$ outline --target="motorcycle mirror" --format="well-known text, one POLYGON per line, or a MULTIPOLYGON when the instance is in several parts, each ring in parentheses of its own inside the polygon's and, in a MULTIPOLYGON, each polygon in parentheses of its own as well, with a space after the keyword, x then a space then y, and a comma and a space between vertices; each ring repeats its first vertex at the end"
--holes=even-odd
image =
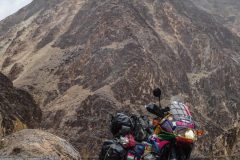
POLYGON ((196 130, 197 137, 198 136, 203 136, 204 134, 204 130, 196 130))
POLYGON ((159 100, 159 106, 161 109, 161 94, 162 92, 160 88, 157 88, 153 90, 153 94, 156 98, 157 96, 159 100))
POLYGON ((153 90, 153 95, 156 97, 160 98, 161 97, 161 93, 162 93, 160 88, 157 88, 153 90))

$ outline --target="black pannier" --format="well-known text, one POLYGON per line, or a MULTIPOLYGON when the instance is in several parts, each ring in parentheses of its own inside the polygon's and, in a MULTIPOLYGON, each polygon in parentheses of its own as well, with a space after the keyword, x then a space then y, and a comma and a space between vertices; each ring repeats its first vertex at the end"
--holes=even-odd
POLYGON ((111 133, 112 133, 114 137, 118 137, 125 134, 129 132, 133 129, 133 123, 130 117, 122 113, 118 113, 114 116, 112 116, 110 127, 111 133))
POLYGON ((146 139, 151 131, 150 130, 151 127, 150 126, 148 118, 145 116, 138 116, 134 115, 130 116, 130 117, 122 113, 118 113, 114 116, 112 116, 111 125, 110 124, 110 129, 114 137, 124 136, 129 133, 131 133, 137 141, 142 141, 146 139))
POLYGON ((125 160, 125 159, 127 155, 127 151, 123 148, 121 144, 117 143, 117 141, 113 140, 108 140, 103 143, 101 151, 99 156, 99 160, 125 160))
POLYGON ((138 116, 135 115, 131 116, 131 117, 133 124, 133 128, 132 130, 135 140, 140 142, 146 140, 149 136, 152 133, 151 128, 149 121, 149 119, 145 116, 138 116))

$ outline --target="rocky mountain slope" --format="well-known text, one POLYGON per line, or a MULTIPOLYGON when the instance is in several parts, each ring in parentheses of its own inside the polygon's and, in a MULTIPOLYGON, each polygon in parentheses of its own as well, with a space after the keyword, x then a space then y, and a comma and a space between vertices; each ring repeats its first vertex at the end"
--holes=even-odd
POLYGON ((207 131, 207 135, 198 145, 198 154, 207 156, 212 153, 208 152, 209 140, 219 141, 215 146, 216 155, 222 154, 229 155, 235 152, 239 135, 229 135, 237 141, 233 143, 221 140, 221 137, 227 137, 228 131, 239 127, 240 95, 240 38, 223 25, 221 20, 194 5, 191 0, 70 0, 36 0, 16 14, 0 22, 0 57, 1 71, 9 76, 16 86, 26 89, 33 94, 35 99, 43 111, 43 121, 41 126, 70 140, 80 151, 83 157, 97 154, 99 146, 103 139, 111 137, 108 130, 109 114, 118 111, 124 111, 134 113, 144 113, 143 105, 152 101, 151 90, 158 85, 162 87, 165 101, 169 100, 172 95, 180 95, 190 104, 197 120, 207 131))
POLYGON ((12 83, 6 76, 1 73, 0 74, 0 137, 7 135, 25 128, 36 128, 40 126, 39 124, 41 123, 42 113, 39 107, 38 107, 30 94, 23 90, 15 88, 12 83))
POLYGON ((7 77, 0 73, 0 159, 25 159, 29 158, 46 159, 67 159, 80 160, 81 158, 79 154, 67 141, 49 133, 38 130, 30 129, 26 128, 39 128, 42 118, 42 112, 32 97, 29 93, 23 90, 15 88, 12 83, 7 77))
POLYGON ((238 0, 192 0, 196 5, 198 7, 208 12, 209 13, 214 15, 219 18, 226 27, 228 27, 228 28, 239 36, 240 36, 240 11, 239 13, 240 7, 240 1, 238 0))

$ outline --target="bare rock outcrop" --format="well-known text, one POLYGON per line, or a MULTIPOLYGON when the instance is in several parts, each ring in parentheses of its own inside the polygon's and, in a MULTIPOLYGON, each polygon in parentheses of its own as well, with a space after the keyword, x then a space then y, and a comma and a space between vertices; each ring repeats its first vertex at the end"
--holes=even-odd
POLYGON ((72 147, 70 143, 65 140, 54 135, 40 130, 29 129, 25 129, 25 130, 20 131, 3 138, 0 142, 0 158, 19 159, 34 159, 43 160, 47 159, 52 160, 81 160, 81 158, 78 152, 72 147))
POLYGON ((4 136, 20 130, 26 128, 37 128, 41 122, 42 114, 42 112, 32 97, 29 93, 23 90, 15 88, 12 83, 6 76, 1 73, 0 74, 0 136, 4 136))

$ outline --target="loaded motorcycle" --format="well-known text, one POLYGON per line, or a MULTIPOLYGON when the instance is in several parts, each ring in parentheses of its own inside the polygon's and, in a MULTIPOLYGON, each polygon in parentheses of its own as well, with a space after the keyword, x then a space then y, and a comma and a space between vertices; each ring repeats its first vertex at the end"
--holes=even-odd
POLYGON ((181 160, 185 160, 189 159, 197 137, 202 135, 204 131, 198 130, 197 131, 191 113, 188 108, 185 104, 179 101, 172 101, 169 107, 162 109, 160 102, 161 94, 161 90, 158 88, 154 90, 154 96, 159 97, 159 106, 155 104, 150 104, 145 106, 148 112, 153 113, 156 117, 152 121, 152 125, 147 124, 150 122, 145 118, 135 116, 127 118, 128 116, 119 113, 112 119, 111 124, 111 131, 116 139, 104 142, 100 156, 100 160, 174 160, 172 159, 181 160))
POLYGON ((203 135, 203 130, 197 130, 191 113, 188 106, 181 102, 182 101, 176 100, 172 101, 168 107, 161 109, 160 99, 161 95, 161 91, 159 88, 154 90, 154 96, 159 97, 159 107, 155 104, 150 104, 146 106, 147 111, 157 116, 153 119, 152 123, 154 127, 154 132, 153 137, 156 137, 160 139, 161 149, 167 148, 167 153, 165 152, 162 158, 158 159, 167 159, 185 160, 189 159, 194 146, 194 144, 198 137, 203 135))

